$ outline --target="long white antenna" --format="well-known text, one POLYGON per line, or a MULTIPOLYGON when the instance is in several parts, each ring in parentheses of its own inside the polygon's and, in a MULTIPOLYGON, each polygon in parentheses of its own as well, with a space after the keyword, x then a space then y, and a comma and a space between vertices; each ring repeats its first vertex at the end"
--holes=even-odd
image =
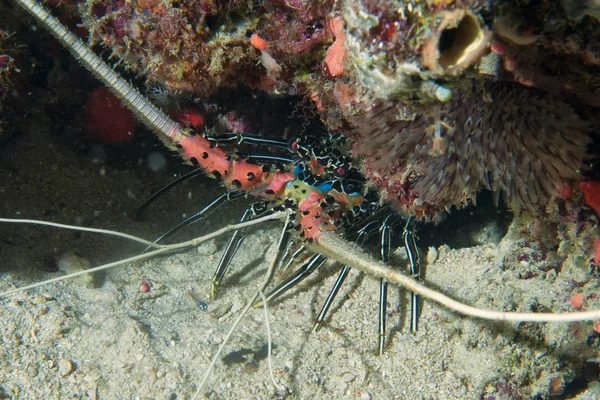
POLYGON ((71 32, 47 10, 35 0, 14 0, 31 14, 57 38, 65 48, 69 50, 80 63, 107 86, 139 120, 160 137, 167 145, 172 146, 174 142, 169 138, 177 136, 172 133, 179 130, 180 126, 153 104, 135 88, 122 78, 81 40, 71 32))

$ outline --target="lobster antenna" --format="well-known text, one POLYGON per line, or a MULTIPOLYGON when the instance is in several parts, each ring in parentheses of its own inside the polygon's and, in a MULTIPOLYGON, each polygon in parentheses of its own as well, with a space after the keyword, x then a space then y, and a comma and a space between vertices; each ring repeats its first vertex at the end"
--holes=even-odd
POLYGON ((48 29, 53 36, 67 49, 71 52, 80 63, 98 79, 104 83, 138 119, 157 135, 169 147, 173 147, 172 137, 177 137, 181 126, 172 120, 161 110, 153 104, 135 88, 118 74, 86 45, 83 41, 71 32, 46 9, 34 0, 14 0, 48 29))

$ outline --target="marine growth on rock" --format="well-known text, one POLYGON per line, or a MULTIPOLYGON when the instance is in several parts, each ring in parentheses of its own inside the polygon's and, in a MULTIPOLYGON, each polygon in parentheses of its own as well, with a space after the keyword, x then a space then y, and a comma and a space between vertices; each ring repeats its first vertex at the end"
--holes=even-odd
POLYGON ((349 135, 357 162, 372 185, 401 212, 433 218, 444 210, 474 202, 480 189, 491 190, 497 198, 504 198, 513 210, 541 211, 566 188, 577 188, 577 181, 585 180, 596 154, 589 149, 597 120, 593 111, 600 103, 600 83, 595 74, 600 65, 600 43, 596 33, 600 23, 592 11, 574 16, 572 4, 536 4, 528 2, 352 0, 274 1, 227 1, 95 0, 77 4, 93 43, 102 43, 120 62, 165 91, 205 101, 229 89, 245 87, 282 98, 298 95, 312 101, 327 129, 349 135))

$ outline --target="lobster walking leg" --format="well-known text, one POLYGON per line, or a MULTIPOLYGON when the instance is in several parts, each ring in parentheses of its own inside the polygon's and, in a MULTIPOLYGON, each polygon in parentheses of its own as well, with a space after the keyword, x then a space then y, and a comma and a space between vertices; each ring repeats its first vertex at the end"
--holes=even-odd
MULTIPOLYGON (((327 313, 345 280, 350 270, 349 266, 344 265, 338 276, 338 277, 327 298, 318 316, 312 332, 316 332, 320 327, 324 320, 327 313)), ((377 229, 380 223, 379 221, 372 221, 364 227, 360 229, 358 236, 355 242, 362 246, 374 229, 377 229)))
MULTIPOLYGON (((382 278, 381 277, 380 282, 379 320, 379 339, 378 354, 382 356, 385 344, 386 326, 387 291, 388 281, 382 278)), ((380 250, 381 259, 384 264, 389 264, 389 257, 391 252, 392 230, 390 223, 390 217, 388 216, 380 228, 381 237, 380 250)))
POLYGON ((198 169, 194 169, 189 172, 185 174, 170 182, 155 192, 142 203, 137 209, 135 215, 135 219, 139 220, 143 219, 145 213, 148 207, 157 199, 172 188, 186 181, 202 175, 203 173, 198 169))
MULTIPOLYGON (((211 299, 216 299, 216 290, 220 285, 223 278, 233 258, 244 240, 245 228, 234 232, 229 241, 219 263, 211 281, 210 292, 211 299)), ((251 205, 244 213, 239 222, 246 222, 255 218, 263 215, 270 211, 265 206, 267 205, 263 202, 259 202, 251 205)))
POLYGON ((282 258, 282 262, 286 260, 288 260, 286 264, 280 270, 287 271, 288 269, 295 260, 303 253, 307 250, 306 246, 302 245, 292 253, 290 255, 291 249, 289 245, 288 248, 282 258), (288 259, 289 256, 289 261, 288 259))
MULTIPOLYGON (((156 244, 169 237, 190 225, 204 218, 220 206, 229 201, 243 196, 244 192, 234 191, 228 191, 215 199, 209 204, 198 212, 185 219, 161 235, 152 242, 156 244)), ((148 251, 151 247, 147 247, 144 252, 148 251)))
POLYGON ((324 264, 327 258, 319 254, 315 254, 297 270, 285 279, 276 287, 266 295, 267 301, 270 301, 278 297, 294 286, 302 281, 324 264))
MULTIPOLYGON (((403 236, 407 258, 409 262, 410 275, 417 280, 420 278, 420 255, 418 250, 414 233, 410 228, 411 218, 409 217, 404 229, 403 236)), ((410 317, 410 322, 411 332, 415 333, 418 329, 419 307, 419 297, 416 293, 410 293, 411 298, 410 307, 411 312, 410 317)))

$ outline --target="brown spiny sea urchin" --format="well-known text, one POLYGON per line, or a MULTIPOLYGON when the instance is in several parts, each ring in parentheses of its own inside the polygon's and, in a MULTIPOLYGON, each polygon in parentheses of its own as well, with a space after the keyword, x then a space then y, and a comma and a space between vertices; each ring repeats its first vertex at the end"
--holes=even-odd
POLYGON ((589 125, 578 116, 570 106, 539 91, 486 78, 471 81, 453 94, 453 98, 448 103, 420 108, 410 107, 402 103, 380 102, 366 109, 364 113, 351 119, 355 127, 352 136, 354 153, 362 158, 365 172, 370 182, 379 187, 382 197, 392 202, 397 209, 407 213, 431 217, 441 210, 462 206, 475 199, 477 193, 483 189, 491 190, 498 198, 502 195, 513 210, 540 210, 571 181, 579 178, 584 165, 589 138, 586 133, 589 125))

